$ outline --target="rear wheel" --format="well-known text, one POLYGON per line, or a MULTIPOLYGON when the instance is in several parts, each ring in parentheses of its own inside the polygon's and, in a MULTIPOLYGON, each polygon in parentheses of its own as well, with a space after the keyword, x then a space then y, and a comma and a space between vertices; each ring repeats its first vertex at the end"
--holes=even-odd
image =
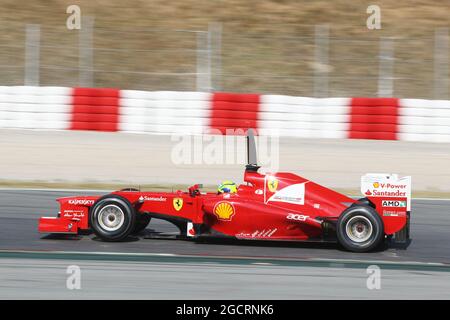
POLYGON ((337 237, 340 244, 349 251, 358 252, 366 252, 375 249, 383 241, 384 235, 384 226, 381 218, 375 210, 369 206, 355 205, 345 210, 338 219, 337 228, 337 237))
POLYGON ((90 219, 91 226, 97 236, 105 241, 120 241, 129 236, 135 227, 136 223, 136 215, 134 209, 127 199, 116 195, 108 195, 99 199, 94 205, 91 210, 90 219))

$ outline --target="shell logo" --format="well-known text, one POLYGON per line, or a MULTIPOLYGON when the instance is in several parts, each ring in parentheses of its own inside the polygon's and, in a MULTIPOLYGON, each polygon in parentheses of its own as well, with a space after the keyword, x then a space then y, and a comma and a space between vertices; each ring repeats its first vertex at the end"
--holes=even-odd
POLYGON ((227 221, 231 221, 231 220, 235 213, 235 209, 234 209, 233 205, 228 202, 220 202, 215 205, 214 210, 213 210, 215 215, 217 216, 219 220, 227 221))
POLYGON ((378 188, 379 186, 379 182, 374 182, 373 185, 374 188, 378 188))

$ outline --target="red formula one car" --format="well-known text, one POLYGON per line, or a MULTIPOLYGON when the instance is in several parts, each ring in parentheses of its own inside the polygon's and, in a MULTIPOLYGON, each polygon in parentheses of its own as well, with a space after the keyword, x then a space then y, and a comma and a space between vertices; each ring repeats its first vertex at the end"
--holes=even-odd
POLYGON ((399 178, 395 175, 377 174, 369 174, 362 177, 361 190, 366 197, 356 200, 294 174, 281 172, 270 174, 260 174, 256 162, 256 149, 253 135, 251 130, 247 138, 249 163, 246 167, 244 175, 244 184, 239 185, 236 193, 202 193, 198 185, 191 186, 187 192, 144 192, 134 189, 121 190, 100 197, 96 196, 67 197, 58 199, 61 208, 58 217, 42 217, 39 222, 39 232, 46 233, 78 234, 83 231, 91 230, 101 239, 107 241, 120 241, 145 229, 152 218, 167 220, 177 226, 180 231, 178 238, 187 239, 196 239, 208 237, 221 237, 250 240, 319 241, 336 241, 349 251, 364 252, 372 250, 389 237, 396 242, 409 243, 409 232, 411 181, 410 177, 399 178))

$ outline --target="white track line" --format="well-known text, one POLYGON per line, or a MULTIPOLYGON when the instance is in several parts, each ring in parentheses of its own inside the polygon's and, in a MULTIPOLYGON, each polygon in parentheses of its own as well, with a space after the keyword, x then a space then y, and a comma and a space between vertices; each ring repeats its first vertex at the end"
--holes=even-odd
POLYGON ((111 252, 93 251, 95 252, 73 251, 41 251, 19 250, 0 250, 0 253, 14 253, 35 254, 52 255, 50 254, 63 255, 76 255, 95 256, 99 257, 106 256, 106 257, 111 256, 147 257, 163 257, 211 259, 236 260, 243 260, 256 261, 251 264, 271 264, 264 261, 273 260, 306 263, 317 262, 345 264, 354 264, 363 263, 367 264, 396 265, 405 266, 409 265, 414 266, 447 266, 447 264, 438 262, 399 261, 379 260, 368 260, 346 259, 313 258, 300 259, 281 257, 258 257, 236 256, 223 256, 211 255, 207 256, 191 254, 187 255, 167 253, 141 253, 111 252))

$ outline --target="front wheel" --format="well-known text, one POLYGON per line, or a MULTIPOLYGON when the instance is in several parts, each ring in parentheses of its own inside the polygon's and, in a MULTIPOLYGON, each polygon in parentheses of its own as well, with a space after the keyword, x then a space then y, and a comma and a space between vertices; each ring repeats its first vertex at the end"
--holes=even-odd
POLYGON ((91 226, 97 236, 105 241, 121 241, 130 235, 134 228, 136 223, 136 215, 134 209, 127 199, 116 195, 108 195, 99 199, 94 205, 91 210, 90 220, 91 226))
POLYGON ((366 252, 374 249, 383 242, 384 234, 384 226, 381 218, 375 210, 368 206, 360 205, 356 205, 350 207, 343 212, 339 218, 337 224, 337 237, 340 244, 347 250, 355 252, 366 252))

